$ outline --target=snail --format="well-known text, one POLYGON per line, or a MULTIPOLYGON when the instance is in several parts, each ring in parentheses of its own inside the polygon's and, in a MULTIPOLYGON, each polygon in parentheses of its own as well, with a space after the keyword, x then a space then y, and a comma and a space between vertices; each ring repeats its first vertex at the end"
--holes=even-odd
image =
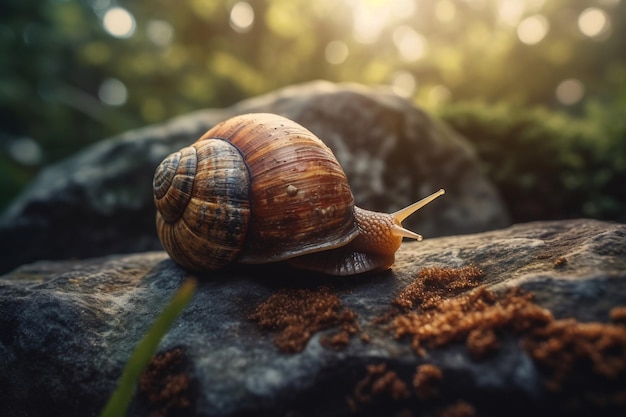
POLYGON ((420 235, 402 227, 401 221, 445 192, 441 189, 424 199, 394 213, 384 214, 356 207, 346 176, 331 150, 308 129, 282 116, 266 113, 237 115, 218 124, 201 136, 195 143, 167 156, 156 169, 153 184, 157 229, 161 243, 172 259, 184 268, 198 271, 215 270, 234 262, 250 264, 286 261, 295 267, 336 275, 347 275, 390 269, 403 237, 422 240, 420 235))

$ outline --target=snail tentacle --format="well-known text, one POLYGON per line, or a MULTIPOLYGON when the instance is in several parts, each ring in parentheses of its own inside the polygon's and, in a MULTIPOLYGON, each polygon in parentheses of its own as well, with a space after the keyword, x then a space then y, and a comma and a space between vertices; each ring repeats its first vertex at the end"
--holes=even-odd
POLYGON ((395 223, 392 229, 392 233, 397 236, 409 238, 419 241, 423 240, 422 236, 416 233, 402 227, 401 225, 402 221, 426 205, 445 193, 445 189, 441 189, 436 192, 410 205, 391 214, 395 223))
POLYGON ((391 214, 396 221, 401 224, 401 222, 414 213, 437 198, 445 193, 445 189, 441 189, 436 192, 410 205, 391 214))

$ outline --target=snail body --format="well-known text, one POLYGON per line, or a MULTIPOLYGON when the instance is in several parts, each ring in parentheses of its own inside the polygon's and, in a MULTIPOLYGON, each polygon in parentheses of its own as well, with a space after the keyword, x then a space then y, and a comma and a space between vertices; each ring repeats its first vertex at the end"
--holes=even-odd
POLYGON ((368 271, 388 269, 393 263, 395 253, 404 237, 421 240, 421 236, 403 228, 400 221, 441 194, 442 190, 394 214, 377 213, 356 207, 346 176, 331 150, 309 130, 290 120, 274 114, 259 113, 237 116, 220 123, 208 131, 194 143, 166 157, 156 170, 153 183, 157 231, 163 246, 173 260, 185 268, 201 271, 219 269, 233 262, 254 264, 287 261, 296 267, 337 275, 350 275, 368 271))

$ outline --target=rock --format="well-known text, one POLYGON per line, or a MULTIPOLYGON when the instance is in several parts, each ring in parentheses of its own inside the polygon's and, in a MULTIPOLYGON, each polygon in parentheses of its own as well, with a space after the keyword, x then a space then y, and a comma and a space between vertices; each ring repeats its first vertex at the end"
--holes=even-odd
POLYGON ((428 207, 405 223, 427 237, 484 231, 508 225, 508 214, 494 188, 481 172, 473 151, 464 139, 405 100, 385 91, 348 84, 333 84, 326 82, 312 82, 279 90, 270 94, 244 101, 226 109, 209 109, 182 116, 165 123, 134 130, 100 142, 69 158, 45 168, 31 185, 7 209, 0 220, 0 273, 25 263, 43 259, 84 258, 116 253, 127 253, 161 249, 155 231, 151 184, 155 168, 166 155, 192 142, 213 125, 237 114, 262 111, 280 113, 308 127, 331 147, 348 175, 357 204, 364 208, 381 211, 396 210, 440 188, 447 188, 447 195, 436 208, 428 207))
MULTIPOLYGON (((526 223, 485 233, 432 239, 402 245, 391 271, 347 278, 330 278, 288 268, 284 265, 240 266, 198 277, 198 292, 163 340, 142 381, 129 415, 268 416, 438 415, 617 415, 624 415, 626 407, 626 225, 589 220, 526 223)), ((130 353, 170 298, 189 274, 175 265, 163 251, 71 261, 42 261, 20 267, 0 279, 0 416, 97 415, 114 388, 130 353)))

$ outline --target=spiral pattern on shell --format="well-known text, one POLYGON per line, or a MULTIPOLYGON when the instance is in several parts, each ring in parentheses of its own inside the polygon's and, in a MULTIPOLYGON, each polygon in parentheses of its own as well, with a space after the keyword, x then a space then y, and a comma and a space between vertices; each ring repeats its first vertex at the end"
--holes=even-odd
POLYGON ((249 175, 240 153, 230 144, 222 140, 213 140, 187 147, 167 157, 156 171, 154 183, 154 195, 157 208, 157 229, 163 245, 172 258, 185 267, 196 270, 202 270, 220 268, 235 259, 242 247, 250 217, 249 194, 249 175))
POLYGON ((216 125, 190 146, 168 156, 158 167, 153 182, 155 203, 157 207, 157 230, 163 246, 173 259, 184 267, 196 270, 217 269, 233 261, 247 263, 263 263, 277 261, 345 245, 351 241, 358 233, 353 217, 354 201, 346 176, 330 149, 309 131, 295 122, 274 114, 249 114, 232 118, 216 125))

